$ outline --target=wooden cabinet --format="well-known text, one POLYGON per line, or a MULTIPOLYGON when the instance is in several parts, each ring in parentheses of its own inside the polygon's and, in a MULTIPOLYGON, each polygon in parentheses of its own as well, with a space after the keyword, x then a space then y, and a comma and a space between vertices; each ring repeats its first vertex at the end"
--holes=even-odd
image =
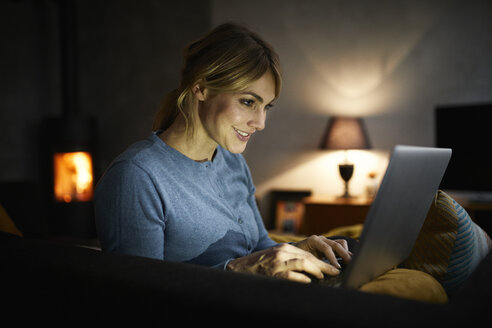
POLYGON ((304 215, 299 232, 304 235, 321 234, 325 233, 334 228, 363 223, 373 199, 363 198, 349 198, 333 197, 311 196, 303 199, 304 207, 304 215))

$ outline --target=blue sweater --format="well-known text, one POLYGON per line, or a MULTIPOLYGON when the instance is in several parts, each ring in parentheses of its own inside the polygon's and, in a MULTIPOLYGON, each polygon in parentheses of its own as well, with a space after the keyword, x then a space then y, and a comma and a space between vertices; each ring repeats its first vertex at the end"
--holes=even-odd
POLYGON ((214 160, 200 163, 194 161, 164 143, 155 132, 150 137, 131 146, 113 161, 97 185, 95 195, 96 222, 102 250, 173 261, 185 262, 220 268, 224 268, 230 260, 277 244, 268 237, 255 201, 255 190, 248 167, 242 155, 233 154, 218 146, 214 160))

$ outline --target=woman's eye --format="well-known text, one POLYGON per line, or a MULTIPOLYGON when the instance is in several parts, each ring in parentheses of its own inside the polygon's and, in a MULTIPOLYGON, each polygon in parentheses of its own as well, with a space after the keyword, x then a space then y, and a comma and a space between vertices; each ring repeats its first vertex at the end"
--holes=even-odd
POLYGON ((270 110, 273 106, 273 104, 269 104, 265 106, 265 108, 266 110, 270 110))
POLYGON ((255 101, 250 99, 241 99, 240 102, 245 105, 249 107, 252 107, 254 105, 255 101))

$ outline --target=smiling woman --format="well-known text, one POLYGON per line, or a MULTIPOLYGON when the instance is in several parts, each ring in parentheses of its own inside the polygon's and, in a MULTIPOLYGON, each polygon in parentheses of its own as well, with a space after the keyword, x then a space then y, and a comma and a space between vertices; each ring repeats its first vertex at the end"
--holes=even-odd
POLYGON ((322 278, 324 274, 333 275, 338 273, 335 253, 347 261, 351 259, 345 240, 331 240, 323 237, 313 236, 294 245, 278 244, 269 238, 255 201, 255 188, 246 162, 241 154, 244 150, 252 134, 265 128, 266 114, 278 97, 281 89, 281 78, 278 57, 271 47, 257 35, 242 26, 224 23, 186 48, 179 87, 166 96, 154 122, 154 130, 148 139, 136 143, 115 159, 98 183, 95 194, 96 219, 101 245, 104 250, 173 261, 186 262, 235 271, 258 273, 309 283, 311 277, 322 278))
POLYGON ((184 65, 181 71, 181 80, 178 88, 167 95, 154 121, 153 130, 162 130, 161 139, 169 145, 194 160, 211 160, 217 144, 234 153, 242 153, 251 134, 264 128, 264 111, 270 108, 274 99, 278 98, 281 88, 281 79, 279 59, 273 48, 254 33, 241 26, 230 24, 217 26, 211 33, 188 46, 184 52, 184 65))
POLYGON ((217 27, 210 33, 204 37, 190 44, 184 51, 184 64, 182 68, 179 86, 164 98, 163 104, 154 121, 153 130, 161 129, 166 130, 175 120, 180 112, 183 117, 187 128, 190 129, 196 113, 190 110, 193 106, 193 94, 197 85, 208 89, 212 94, 221 93, 232 93, 243 92, 251 83, 270 71, 274 79, 274 95, 276 99, 279 95, 282 83, 279 59, 273 48, 256 34, 241 26, 233 24, 224 24, 217 27))
MULTIPOLYGON (((198 159, 204 158, 211 159, 218 144, 232 153, 242 153, 250 137, 255 131, 263 130, 265 126, 266 112, 275 98, 275 81, 270 69, 261 77, 250 84, 244 92, 236 93, 226 93, 214 94, 205 87, 196 86, 193 91, 199 104, 195 108, 200 119, 193 121, 193 126, 194 135, 190 138, 187 134, 179 134, 180 129, 173 129, 173 126, 162 134, 161 138, 175 149, 184 149, 174 142, 178 140, 186 144, 191 138, 196 153, 186 153, 187 157, 198 159), (177 130, 180 137, 174 138, 169 136, 177 130)), ((180 124, 178 120, 176 124, 180 124)))

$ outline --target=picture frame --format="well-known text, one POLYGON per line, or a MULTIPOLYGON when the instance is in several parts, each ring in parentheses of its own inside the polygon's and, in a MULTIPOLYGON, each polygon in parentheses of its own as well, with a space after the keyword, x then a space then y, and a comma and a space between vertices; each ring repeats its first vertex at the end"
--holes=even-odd
POLYGON ((304 206, 303 199, 312 195, 311 190, 272 190, 270 194, 270 220, 275 231, 287 233, 298 233, 300 229, 304 215, 304 206))

